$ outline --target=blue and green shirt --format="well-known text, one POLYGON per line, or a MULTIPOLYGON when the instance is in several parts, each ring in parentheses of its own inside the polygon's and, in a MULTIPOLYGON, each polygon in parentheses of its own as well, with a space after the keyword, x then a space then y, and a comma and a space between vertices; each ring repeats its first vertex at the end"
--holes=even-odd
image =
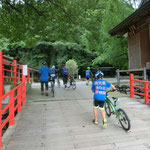
POLYGON ((108 82, 105 80, 100 79, 93 81, 91 90, 92 89, 94 92, 94 99, 97 100, 105 101, 106 97, 106 92, 108 87, 109 88, 111 85, 112 84, 108 82))

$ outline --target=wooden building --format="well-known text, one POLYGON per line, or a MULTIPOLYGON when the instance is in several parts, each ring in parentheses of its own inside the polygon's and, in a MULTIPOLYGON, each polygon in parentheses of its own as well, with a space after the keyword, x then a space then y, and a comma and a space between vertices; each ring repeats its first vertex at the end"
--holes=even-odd
POLYGON ((128 48, 129 64, 129 68, 127 69, 139 69, 145 67, 148 69, 150 69, 150 0, 143 0, 140 5, 138 9, 128 17, 115 27, 111 30, 108 32, 113 36, 126 36, 128 39, 128 48))

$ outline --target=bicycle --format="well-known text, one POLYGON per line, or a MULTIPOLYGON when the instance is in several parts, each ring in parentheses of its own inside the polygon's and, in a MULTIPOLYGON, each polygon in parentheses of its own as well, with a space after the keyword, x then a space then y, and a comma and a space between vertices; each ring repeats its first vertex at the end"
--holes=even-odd
POLYGON ((53 98, 54 96, 54 79, 51 77, 50 81, 49 79, 50 83, 49 90, 50 94, 50 96, 51 94, 53 98))
POLYGON ((109 117, 112 115, 110 114, 116 115, 116 117, 119 121, 119 122, 124 130, 126 131, 130 130, 131 126, 129 117, 128 116, 124 110, 120 108, 117 107, 119 100, 118 98, 114 97, 112 97, 113 103, 111 100, 108 95, 109 92, 114 92, 114 90, 110 90, 108 91, 107 91, 105 103, 105 111, 107 116, 109 117))
POLYGON ((73 87, 71 88, 75 90, 76 88, 76 83, 75 79, 71 76, 69 76, 69 80, 67 84, 67 88, 73 87))

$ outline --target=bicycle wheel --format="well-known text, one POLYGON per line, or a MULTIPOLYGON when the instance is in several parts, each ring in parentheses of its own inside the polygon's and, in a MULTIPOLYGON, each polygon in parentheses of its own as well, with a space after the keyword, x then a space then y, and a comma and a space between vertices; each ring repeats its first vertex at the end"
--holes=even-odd
POLYGON ((105 105, 105 111, 107 116, 110 117, 111 115, 111 109, 109 104, 106 100, 105 105))
POLYGON ((127 131, 130 130, 131 127, 130 123, 130 119, 129 118, 123 109, 118 109, 119 121, 123 129, 127 131))
POLYGON ((76 87, 76 82, 74 82, 76 81, 72 82, 72 87, 75 91, 76 87))

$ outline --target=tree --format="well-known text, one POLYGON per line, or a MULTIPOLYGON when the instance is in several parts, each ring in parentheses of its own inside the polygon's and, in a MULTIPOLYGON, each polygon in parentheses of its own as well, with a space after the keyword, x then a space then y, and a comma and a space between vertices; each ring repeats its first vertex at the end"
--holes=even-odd
POLYGON ((134 10, 130 2, 131 0, 85 0, 29 0, 31 1, 23 0, 0 0, 0 32, 3 38, 7 39, 11 45, 7 53, 20 60, 38 67, 45 58, 49 65, 57 64, 60 65, 61 63, 70 59, 73 59, 77 62, 80 69, 83 69, 90 64, 94 65, 99 65, 105 62, 110 64, 118 68, 123 68, 127 67, 128 58, 127 57, 127 39, 119 39, 115 37, 110 37, 108 31, 134 11, 134 10), (21 42, 24 44, 20 51, 14 49, 17 42, 19 46, 21 42), (78 56, 79 52, 87 55, 84 57, 79 54, 78 56), (86 56, 90 59, 87 62, 86 56), (74 55, 71 56, 72 52, 74 55), (14 51, 14 53, 10 52, 14 51))
POLYGON ((77 74, 78 74, 78 66, 76 62, 74 61, 76 60, 71 59, 66 62, 66 67, 67 67, 69 71, 69 75, 74 76, 77 74))

